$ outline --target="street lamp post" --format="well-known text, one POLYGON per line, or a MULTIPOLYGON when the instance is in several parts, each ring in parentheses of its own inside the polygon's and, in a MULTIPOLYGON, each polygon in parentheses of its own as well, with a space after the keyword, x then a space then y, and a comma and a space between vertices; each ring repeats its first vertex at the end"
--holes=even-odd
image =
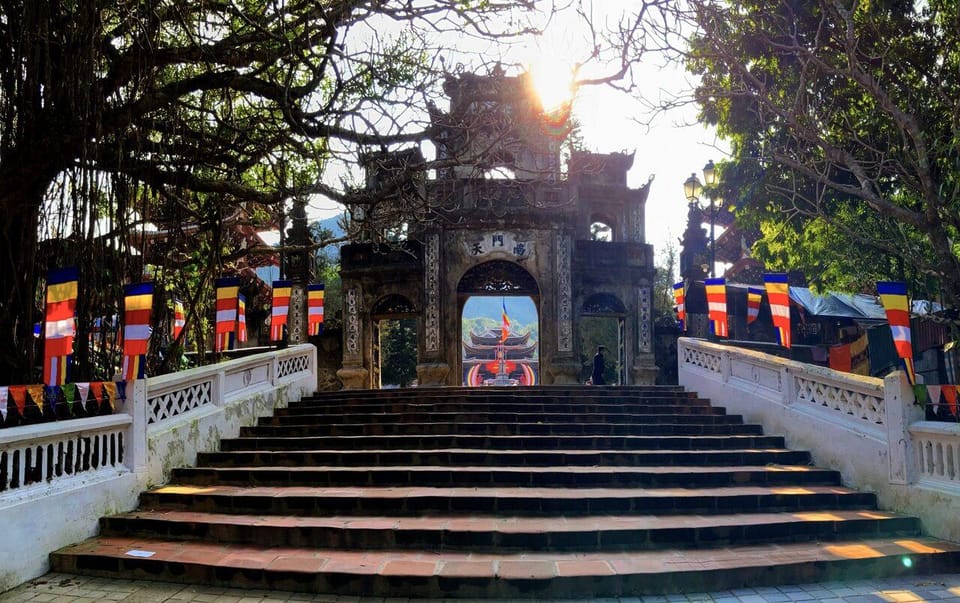
POLYGON ((694 172, 683 183, 685 196, 689 204, 699 204, 701 208, 708 212, 710 227, 709 237, 710 251, 709 273, 711 278, 715 276, 715 222, 719 211, 722 206, 723 200, 720 196, 716 195, 713 189, 717 183, 717 172, 714 164, 711 159, 703 168, 704 183, 702 185, 694 172))

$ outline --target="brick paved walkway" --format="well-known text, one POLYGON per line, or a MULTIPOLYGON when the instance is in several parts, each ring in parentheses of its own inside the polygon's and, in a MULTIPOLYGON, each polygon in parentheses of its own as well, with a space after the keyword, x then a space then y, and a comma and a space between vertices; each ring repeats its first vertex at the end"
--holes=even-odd
MULTIPOLYGON (((201 603, 266 603, 294 601, 341 603, 398 603, 412 600, 324 596, 300 593, 219 588, 144 581, 129 581, 51 573, 0 595, 0 603, 30 602, 75 603, 90 603, 106 601, 120 601, 130 603, 196 602, 201 603)), ((960 603, 960 574, 916 576, 875 581, 867 580, 746 589, 712 593, 595 600, 610 603, 643 602, 682 602, 686 601, 728 603, 784 603, 806 601, 857 603, 888 602, 951 601, 960 603)))

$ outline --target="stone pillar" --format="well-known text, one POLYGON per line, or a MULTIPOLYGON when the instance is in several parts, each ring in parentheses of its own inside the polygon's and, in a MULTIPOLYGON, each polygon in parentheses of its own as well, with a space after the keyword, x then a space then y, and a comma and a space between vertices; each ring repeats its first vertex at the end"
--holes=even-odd
POLYGON ((631 383, 637 385, 654 385, 659 370, 655 363, 653 344, 653 316, 652 287, 648 284, 644 284, 638 290, 638 298, 636 319, 637 331, 637 346, 634 364, 631 368, 631 383))
POLYGON ((307 299, 306 288, 313 276, 313 255, 309 248, 313 241, 308 228, 305 208, 306 200, 295 199, 291 216, 292 220, 290 228, 287 232, 287 243, 295 249, 285 253, 285 276, 292 281, 288 313, 288 343, 293 345, 307 342, 307 299))
POLYGON ((580 365, 574 354, 574 332, 572 285, 572 243, 568 232, 559 232, 556 238, 556 313, 557 320, 556 331, 556 352, 546 368, 552 379, 554 384, 574 384, 579 383, 580 365))
POLYGON ((344 305, 343 312, 344 318, 343 335, 344 339, 343 352, 343 366, 336 374, 343 384, 344 389, 363 389, 369 387, 369 371, 363 364, 363 351, 361 347, 362 339, 360 313, 362 299, 360 287, 355 284, 343 284, 344 305))
POLYGON ((434 232, 428 235, 424 247, 424 265, 423 342, 423 350, 422 361, 416 366, 419 386, 433 387, 446 385, 450 367, 444 360, 442 345, 442 328, 440 294, 440 266, 441 258, 439 233, 434 232))

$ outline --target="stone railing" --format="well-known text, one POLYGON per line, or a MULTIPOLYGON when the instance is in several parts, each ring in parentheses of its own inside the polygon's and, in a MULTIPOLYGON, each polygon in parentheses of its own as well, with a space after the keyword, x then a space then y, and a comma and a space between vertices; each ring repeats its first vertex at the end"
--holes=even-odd
POLYGON ((881 507, 920 516, 928 533, 952 540, 960 540, 960 476, 960 425, 922 421, 922 408, 915 404, 911 388, 900 371, 881 379, 860 376, 796 362, 758 352, 682 337, 678 345, 679 383, 752 422, 763 424, 765 432, 784 436, 789 447, 811 450, 815 464, 839 470, 846 485, 876 493, 881 507))
POLYGON ((47 572, 49 552, 95 535, 100 516, 135 509, 140 491, 165 482, 172 467, 195 464, 197 452, 216 450, 222 437, 236 437, 241 428, 316 389, 316 349, 311 345, 300 345, 127 384, 126 400, 115 414, 10 428, 0 431, 0 516, 4 517, 4 536, 0 541, 0 592, 47 572))

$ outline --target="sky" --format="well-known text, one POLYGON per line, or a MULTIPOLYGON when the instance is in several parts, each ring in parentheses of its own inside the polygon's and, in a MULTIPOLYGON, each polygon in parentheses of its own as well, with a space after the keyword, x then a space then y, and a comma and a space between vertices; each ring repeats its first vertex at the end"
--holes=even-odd
MULTIPOLYGON (((628 174, 628 185, 636 189, 653 177, 646 208, 646 242, 653 244, 658 258, 670 243, 679 251, 679 240, 686 226, 687 202, 683 195, 682 182, 695 172, 702 182, 702 167, 710 160, 717 162, 724 158, 726 146, 712 131, 696 122, 696 107, 688 105, 653 116, 634 96, 640 94, 652 98, 677 96, 692 89, 692 78, 674 65, 664 66, 662 58, 652 56, 637 67, 635 80, 640 90, 632 95, 603 86, 581 88, 573 103, 574 116, 580 122, 583 144, 587 150, 598 152, 636 152, 634 163, 628 174)), ((585 60, 593 44, 575 12, 569 10, 555 15, 547 24, 542 35, 508 47, 498 45, 496 52, 501 53, 504 65, 548 65, 554 70, 585 60)), ((614 25, 622 14, 638 5, 634 0, 593 0, 580 0, 580 4, 593 14, 594 23, 614 25)), ((317 199, 310 203, 311 218, 325 218, 343 211, 328 200, 317 199)), ((449 46, 463 48, 471 42, 451 37, 449 46)), ((494 50, 477 48, 476 53, 488 61, 494 50)), ((590 67, 603 71, 604 65, 593 62, 590 67)))

